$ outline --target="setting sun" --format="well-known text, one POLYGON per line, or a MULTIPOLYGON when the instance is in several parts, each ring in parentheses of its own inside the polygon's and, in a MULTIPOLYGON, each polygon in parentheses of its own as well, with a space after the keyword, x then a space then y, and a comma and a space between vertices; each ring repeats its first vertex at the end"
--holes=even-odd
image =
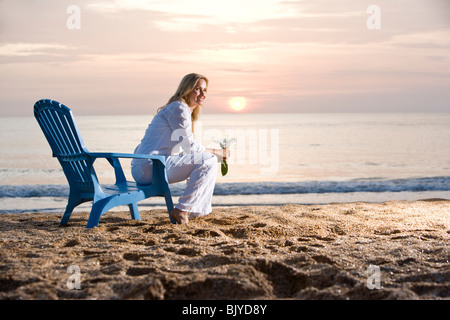
POLYGON ((243 110, 246 106, 246 98, 242 97, 234 97, 229 100, 230 105, 231 109, 232 109, 235 111, 239 111, 243 110))

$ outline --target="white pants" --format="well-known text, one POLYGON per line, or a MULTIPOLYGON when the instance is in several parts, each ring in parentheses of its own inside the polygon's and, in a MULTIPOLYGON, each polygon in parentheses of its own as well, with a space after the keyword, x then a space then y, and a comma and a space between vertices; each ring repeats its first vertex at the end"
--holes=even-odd
MULTIPOLYGON (((212 212, 211 204, 218 168, 217 166, 218 162, 217 157, 211 153, 205 152, 203 153, 174 155, 166 158, 166 166, 168 181, 170 183, 175 183, 188 180, 186 189, 183 195, 179 198, 179 202, 176 208, 190 213, 190 218, 204 216, 212 212)), ((136 182, 140 184, 150 184, 152 180, 152 174, 153 166, 151 160, 143 162, 132 167, 132 175, 136 182)))

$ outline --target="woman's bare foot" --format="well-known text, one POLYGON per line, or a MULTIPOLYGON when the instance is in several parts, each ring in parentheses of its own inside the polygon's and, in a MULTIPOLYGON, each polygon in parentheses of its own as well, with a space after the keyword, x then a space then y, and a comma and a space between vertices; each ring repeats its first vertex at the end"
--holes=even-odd
POLYGON ((173 220, 175 220, 177 224, 188 224, 189 218, 189 213, 184 211, 179 210, 179 209, 176 208, 171 211, 170 216, 173 220))

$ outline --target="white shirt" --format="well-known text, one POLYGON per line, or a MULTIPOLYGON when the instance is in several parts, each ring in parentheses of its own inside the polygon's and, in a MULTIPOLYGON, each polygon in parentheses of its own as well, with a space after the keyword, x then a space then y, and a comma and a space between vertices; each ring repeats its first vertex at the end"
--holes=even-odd
MULTIPOLYGON (((136 148, 134 154, 150 154, 168 156, 178 154, 184 151, 184 153, 197 153, 205 151, 205 147, 195 140, 192 131, 191 111, 187 104, 180 101, 174 101, 162 108, 155 116, 149 125, 141 142, 136 148)), ((134 166, 141 163, 148 163, 148 160, 142 159, 133 159, 131 164, 134 166)))

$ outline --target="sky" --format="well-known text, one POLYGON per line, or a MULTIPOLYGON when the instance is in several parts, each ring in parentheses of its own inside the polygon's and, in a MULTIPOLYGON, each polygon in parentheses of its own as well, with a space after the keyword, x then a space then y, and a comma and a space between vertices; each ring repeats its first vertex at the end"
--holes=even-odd
POLYGON ((200 1, 195 0, 0 0, 0 116, 32 116, 33 103, 42 98, 54 99, 66 105, 80 115, 152 114, 172 96, 184 74, 194 72, 205 75, 209 80, 209 92, 203 113, 401 112, 450 112, 450 1, 446 0, 217 0, 200 1))

